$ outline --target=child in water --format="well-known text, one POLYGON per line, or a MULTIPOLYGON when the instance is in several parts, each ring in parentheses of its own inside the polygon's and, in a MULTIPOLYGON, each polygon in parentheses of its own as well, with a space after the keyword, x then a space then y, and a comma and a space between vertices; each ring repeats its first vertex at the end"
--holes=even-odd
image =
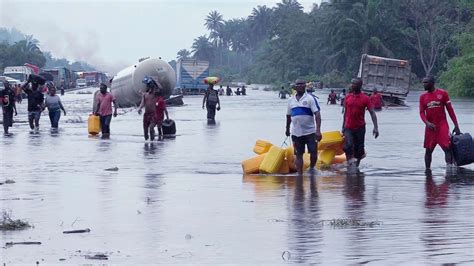
POLYGON ((168 121, 169 117, 168 112, 166 107, 166 103, 163 97, 162 98, 162 93, 160 89, 156 90, 155 91, 156 100, 155 115, 155 122, 158 128, 159 139, 163 138, 163 131, 162 126, 164 119, 165 114, 168 121))

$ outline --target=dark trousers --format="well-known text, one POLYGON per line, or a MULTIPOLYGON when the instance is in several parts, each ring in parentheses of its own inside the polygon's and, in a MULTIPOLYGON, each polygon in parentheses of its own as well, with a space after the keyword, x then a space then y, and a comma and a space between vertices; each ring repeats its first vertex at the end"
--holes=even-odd
POLYGON ((39 122, 41 115, 41 111, 29 111, 28 113, 28 117, 30 128, 33 129, 36 127, 37 129, 39 126, 39 122))
POLYGON ((61 116, 61 110, 56 110, 58 111, 49 111, 49 116, 51 124, 51 127, 56 129, 58 128, 58 124, 61 116))
POLYGON ((206 105, 207 111, 207 119, 211 120, 215 120, 216 110, 216 105, 208 105, 210 104, 206 105))
POLYGON ((110 134, 110 125, 112 117, 112 115, 107 115, 105 116, 100 116, 100 117, 101 128, 102 134, 110 134))
POLYGON ((364 150, 365 140, 365 134, 366 130, 364 125, 364 127, 357 129, 345 129, 344 134, 344 151, 346 155, 347 159, 352 158, 362 159, 365 152, 364 150))

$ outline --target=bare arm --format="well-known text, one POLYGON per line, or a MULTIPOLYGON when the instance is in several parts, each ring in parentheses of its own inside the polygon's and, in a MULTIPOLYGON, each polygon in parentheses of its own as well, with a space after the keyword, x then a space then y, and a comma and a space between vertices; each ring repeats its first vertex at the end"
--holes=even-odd
POLYGON ((64 115, 66 115, 66 111, 61 101, 62 100, 59 101, 60 109, 63 111, 64 115))
POLYGON ((22 85, 21 88, 24 92, 25 90, 25 93, 30 90, 29 85, 30 81, 28 81, 22 85))
POLYGON ((291 119, 291 115, 286 115, 286 136, 290 136, 290 131, 291 119))
POLYGON ((118 106, 117 108, 117 105, 115 98, 112 102, 114 107, 114 111, 113 116, 116 117, 118 115, 117 110, 118 106))
POLYGON ((138 111, 139 114, 141 114, 141 111, 145 104, 145 93, 142 97, 141 102, 139 106, 137 111, 138 111))
POLYGON ((317 139, 319 142, 322 138, 321 129, 321 116, 320 111, 318 111, 314 113, 315 117, 316 127, 316 133, 317 139))
POLYGON ((202 103, 202 108, 204 109, 205 104, 207 96, 207 91, 204 95, 202 103))
POLYGON ((378 128, 377 118, 375 113, 373 109, 374 108, 370 109, 369 110, 369 111, 372 121, 374 125, 373 134, 376 139, 379 135, 378 128))
POLYGON ((458 123, 454 110, 450 101, 446 104, 446 108, 451 119, 452 120, 455 127, 454 130, 457 134, 460 134, 460 131, 458 123))
POLYGON ((169 120, 169 115, 166 107, 165 106, 164 112, 167 120, 169 120))

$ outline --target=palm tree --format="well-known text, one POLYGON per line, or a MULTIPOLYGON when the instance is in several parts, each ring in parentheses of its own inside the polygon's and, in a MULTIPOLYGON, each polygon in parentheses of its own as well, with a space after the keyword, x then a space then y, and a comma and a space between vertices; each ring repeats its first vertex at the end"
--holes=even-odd
POLYGON ((192 45, 192 47, 193 57, 197 59, 211 61, 212 57, 212 45, 209 41, 208 36, 207 38, 204 34, 195 39, 192 45))
POLYGON ((277 9, 290 10, 303 10, 303 8, 300 3, 296 0, 282 0, 282 2, 281 3, 277 3, 277 9))
POLYGON ((189 50, 185 49, 182 49, 177 52, 177 60, 189 59, 191 55, 191 52, 189 50))
POLYGON ((15 43, 15 45, 19 47, 21 51, 26 53, 30 52, 34 53, 39 51, 40 53, 40 50, 37 44, 33 42, 26 40, 22 40, 15 43))
POLYGON ((210 34, 209 38, 212 42, 215 47, 219 47, 221 45, 220 40, 221 42, 221 38, 220 34, 224 24, 222 15, 219 12, 215 11, 211 11, 207 16, 205 20, 205 24, 204 24, 209 31, 210 29, 210 34))
POLYGON ((253 40, 252 44, 255 45, 261 41, 267 38, 271 30, 272 16, 273 13, 272 10, 264 5, 262 6, 258 5, 257 8, 253 8, 251 15, 248 18, 251 34, 251 39, 253 40))

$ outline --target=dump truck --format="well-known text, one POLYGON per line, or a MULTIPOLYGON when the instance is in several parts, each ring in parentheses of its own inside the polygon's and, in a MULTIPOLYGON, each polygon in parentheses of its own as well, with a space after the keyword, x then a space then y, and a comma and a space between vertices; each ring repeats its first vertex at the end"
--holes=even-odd
POLYGON ((410 84, 411 66, 408 60, 395 59, 363 54, 361 58, 358 76, 363 82, 363 91, 368 94, 372 94, 375 88, 381 94, 385 103, 391 106, 406 106, 406 98, 410 90, 410 84))
POLYGON ((177 62, 176 69, 177 81, 175 90, 176 89, 180 90, 183 94, 201 94, 205 92, 208 86, 204 83, 204 79, 209 76, 209 62, 200 60, 188 59, 182 59, 177 62))

